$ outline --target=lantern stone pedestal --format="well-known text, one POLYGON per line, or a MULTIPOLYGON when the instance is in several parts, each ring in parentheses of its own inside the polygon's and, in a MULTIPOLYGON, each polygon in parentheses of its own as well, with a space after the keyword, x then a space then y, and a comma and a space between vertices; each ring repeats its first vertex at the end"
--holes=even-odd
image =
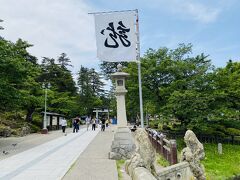
POLYGON ((136 147, 130 130, 127 126, 126 110, 125 101, 125 93, 126 95, 127 91, 125 88, 125 80, 129 75, 128 73, 122 72, 122 66, 120 63, 117 67, 119 71, 111 75, 114 80, 115 80, 116 86, 115 93, 117 101, 117 121, 118 119, 117 130, 115 131, 114 138, 111 148, 111 152, 109 154, 109 158, 112 159, 118 160, 119 159, 129 159, 134 152, 136 147))
POLYGON ((41 131, 41 134, 48 134, 48 129, 47 128, 43 128, 41 131))
POLYGON ((130 131, 128 127, 118 127, 114 135, 114 139, 111 146, 111 151, 109 154, 109 158, 112 159, 118 160, 121 159, 130 159, 134 152, 136 147, 130 131))

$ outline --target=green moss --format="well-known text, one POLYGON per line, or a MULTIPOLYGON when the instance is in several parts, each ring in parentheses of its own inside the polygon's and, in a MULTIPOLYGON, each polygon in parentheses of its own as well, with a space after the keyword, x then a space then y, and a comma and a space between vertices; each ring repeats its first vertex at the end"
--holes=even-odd
POLYGON ((170 166, 170 163, 161 155, 157 153, 156 156, 157 162, 160 166, 165 167, 170 166))
POLYGON ((118 179, 121 180, 122 180, 123 176, 121 171, 123 164, 124 166, 125 160, 121 159, 122 160, 116 160, 117 169, 118 173, 118 179))

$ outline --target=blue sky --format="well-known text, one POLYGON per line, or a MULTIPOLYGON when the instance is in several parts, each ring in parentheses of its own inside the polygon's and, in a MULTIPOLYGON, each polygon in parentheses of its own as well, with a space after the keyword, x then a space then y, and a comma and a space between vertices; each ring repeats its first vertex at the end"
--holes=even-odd
POLYGON ((240 5, 240 1, 234 0, 213 0, 209 1, 203 0, 140 0, 133 0, 129 1, 125 0, 119 1, 114 0, 109 3, 108 1, 100 0, 92 0, 90 5, 99 10, 108 10, 135 9, 135 8, 139 9, 140 20, 141 48, 143 54, 149 47, 156 49, 160 47, 176 48, 179 43, 193 43, 193 55, 198 54, 203 52, 209 55, 214 65, 218 67, 223 67, 229 59, 236 60, 234 61, 240 60, 240 11, 239 12, 240 5))
POLYGON ((179 43, 193 43, 193 56, 203 52, 209 55, 214 65, 218 67, 223 67, 229 59, 236 61, 240 61, 240 19, 240 1, 236 0, 173 0, 107 0, 43 0, 34 1, 30 0, 0 0, 0 19, 5 20, 1 24, 6 30, 0 31, 0 35, 15 42, 19 37, 35 45, 29 51, 40 59, 44 56, 56 58, 60 53, 64 52, 68 54, 74 66, 73 70, 74 74, 78 71, 81 65, 91 68, 98 68, 99 61, 96 57, 96 50, 94 28, 93 16, 86 13, 90 12, 118 10, 135 9, 139 9, 140 27, 141 53, 143 54, 148 48, 156 49, 161 47, 176 48, 179 43))

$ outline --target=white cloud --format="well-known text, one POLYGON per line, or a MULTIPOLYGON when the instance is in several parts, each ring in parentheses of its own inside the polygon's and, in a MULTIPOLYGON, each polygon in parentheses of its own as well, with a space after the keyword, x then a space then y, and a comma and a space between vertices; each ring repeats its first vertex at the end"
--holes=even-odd
POLYGON ((202 4, 194 2, 188 1, 181 1, 183 2, 179 4, 178 9, 175 9, 181 13, 185 13, 185 14, 190 16, 194 19, 199 21, 203 23, 207 23, 214 22, 217 18, 220 12, 220 9, 218 8, 212 8, 202 4))
POLYGON ((205 3, 206 4, 200 3, 202 1, 192 0, 151 0, 151 3, 146 3, 153 8, 157 8, 161 11, 166 11, 176 16, 194 20, 198 22, 204 23, 208 23, 213 22, 217 19, 220 13, 222 8, 223 8, 222 5, 214 5, 214 8, 212 5, 205 3))
POLYGON ((19 37, 35 46, 29 49, 29 51, 40 59, 44 56, 49 57, 56 58, 60 53, 64 52, 68 54, 74 66, 74 73, 78 70, 81 65, 92 67, 96 67, 99 62, 96 58, 94 27, 93 17, 87 13, 94 11, 82 0, 40 0, 36 1, 30 0, 0 0, 0 18, 4 20, 4 23, 1 23, 5 30, 1 32, 2 36, 12 41, 16 41, 19 37))

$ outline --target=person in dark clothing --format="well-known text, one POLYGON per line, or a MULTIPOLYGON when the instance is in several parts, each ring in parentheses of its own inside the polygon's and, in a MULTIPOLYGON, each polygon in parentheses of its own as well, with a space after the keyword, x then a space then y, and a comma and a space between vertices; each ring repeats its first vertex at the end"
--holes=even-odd
POLYGON ((73 123, 73 133, 78 132, 78 124, 76 118, 73 123))
POLYGON ((75 119, 77 123, 77 132, 78 132, 80 124, 80 118, 77 116, 75 119))
POLYGON ((105 124, 106 120, 107 119, 103 118, 101 120, 101 131, 105 131, 105 124))

